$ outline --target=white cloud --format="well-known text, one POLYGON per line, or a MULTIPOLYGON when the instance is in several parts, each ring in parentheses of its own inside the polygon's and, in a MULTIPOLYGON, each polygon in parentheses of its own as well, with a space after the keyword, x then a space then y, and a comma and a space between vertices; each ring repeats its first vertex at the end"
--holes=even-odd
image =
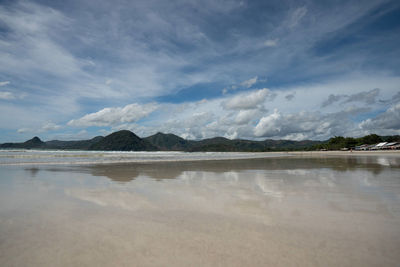
POLYGON ((16 131, 21 134, 24 133, 31 132, 32 130, 28 128, 21 128, 16 131))
POLYGON ((252 121, 259 118, 259 117, 261 113, 259 110, 250 109, 252 110, 240 110, 238 114, 236 115, 235 119, 235 123, 239 125, 247 124, 252 121))
POLYGON ((53 9, 24 1, 20 1, 11 9, 6 9, 0 8, 0 14, 3 22, 13 33, 13 38, 5 39, 0 46, 0 54, 2 58, 2 62, 8 64, 1 64, 0 69, 2 72, 21 76, 30 73, 36 73, 42 71, 52 75, 63 76, 78 72, 80 63, 66 50, 52 40, 51 35, 52 30, 62 30, 71 21, 61 13, 53 9))
POLYGON ((392 106, 384 112, 373 118, 370 118, 361 122, 359 125, 361 129, 374 131, 375 130, 400 130, 400 103, 398 103, 392 106))
POLYGON ((356 126, 355 124, 351 122, 351 117, 369 111, 369 108, 358 108, 352 107, 335 113, 322 114, 319 112, 306 112, 304 111, 292 114, 283 114, 276 109, 275 109, 273 113, 262 118, 260 120, 254 129, 254 135, 260 137, 291 139, 306 139, 325 139, 335 135, 343 135, 347 132, 353 131, 356 126))
MULTIPOLYGON (((17 88, 21 88, 31 96, 22 105, 15 101, 2 101, 2 114, 14 114, 12 118, 4 117, 0 118, 4 129, 12 126, 13 130, 24 127, 39 129, 44 121, 67 121, 78 117, 68 125, 97 125, 127 127, 137 120, 120 114, 123 107, 107 109, 83 116, 81 103, 94 98, 103 107, 112 107, 120 98, 125 103, 132 103, 143 97, 165 96, 200 83, 210 84, 217 83, 227 88, 223 97, 204 103, 175 105, 169 104, 158 104, 166 107, 156 120, 140 120, 141 128, 131 128, 144 133, 164 129, 171 132, 196 136, 222 135, 236 137, 254 137, 253 129, 258 120, 268 115, 267 110, 277 108, 282 117, 302 111, 312 113, 320 110, 321 102, 330 95, 336 96, 354 94, 375 88, 381 88, 380 98, 389 99, 398 89, 399 77, 384 77, 378 71, 370 72, 370 77, 351 77, 347 80, 337 76, 340 72, 354 73, 362 70, 363 63, 371 59, 363 54, 351 55, 340 49, 345 55, 332 61, 332 57, 314 56, 311 49, 323 38, 356 22, 379 3, 368 2, 361 6, 352 1, 335 6, 335 10, 327 10, 313 5, 298 8, 284 7, 281 14, 269 14, 259 35, 248 35, 247 24, 232 31, 209 23, 208 18, 219 19, 236 8, 234 1, 216 3, 210 0, 205 5, 203 1, 178 2, 160 6, 158 1, 147 1, 139 5, 127 3, 85 2, 87 8, 68 13, 69 8, 58 10, 28 1, 13 1, 0 8, 0 16, 3 24, 9 30, 0 41, 0 72, 17 88), (273 78, 275 85, 289 73, 291 81, 307 80, 314 77, 325 77, 327 72, 333 80, 324 80, 319 84, 302 83, 299 87, 273 88, 274 93, 264 98, 261 92, 259 100, 250 98, 254 91, 229 96, 230 90, 252 88, 259 80, 256 75, 264 75, 273 78), (199 121, 197 126, 190 118, 192 113, 203 114, 210 113, 209 120, 199 121), (175 124, 166 124, 171 118, 175 118, 175 124), (180 122, 187 127, 180 131, 180 122), (268 23, 273 27, 272 32, 267 28, 268 23), (183 6, 181 14, 176 7, 183 6), (218 32, 224 32, 222 39, 218 32), (298 92, 293 99, 293 91, 298 92), (196 14, 189 12, 196 9, 196 14)), ((328 105, 323 112, 336 112, 350 105, 364 105, 369 100, 357 101, 359 94, 350 102, 346 102, 347 97, 340 100, 340 105, 328 105)), ((18 99, 21 92, 4 88, 7 92, 0 92, 1 99, 18 99)), ((388 107, 377 101, 377 95, 371 106, 374 112, 388 107)), ((292 133, 298 139, 300 133, 292 133)))
POLYGON ((279 39, 275 38, 277 39, 271 39, 267 40, 264 42, 264 46, 269 47, 276 47, 278 44, 279 39))
POLYGON ((271 101, 277 95, 269 90, 270 89, 265 88, 258 90, 239 94, 229 99, 222 103, 223 107, 227 109, 235 110, 248 109, 255 109, 260 107, 261 104, 262 106, 268 97, 271 101))
POLYGON ((46 123, 42 126, 40 130, 43 131, 51 131, 58 130, 62 127, 61 126, 51 122, 48 122, 46 123))
POLYGON ((301 20, 306 14, 308 10, 307 9, 306 7, 302 7, 295 9, 292 13, 291 11, 290 17, 288 21, 288 26, 289 28, 293 28, 297 26, 301 20))
MULTIPOLYGON (((380 79, 376 77, 362 81, 354 82, 348 80, 325 84, 314 84, 307 86, 287 88, 271 91, 267 89, 252 90, 224 95, 218 98, 178 104, 166 103, 157 103, 158 110, 152 114, 151 120, 143 120, 139 123, 116 120, 111 126, 110 132, 122 129, 128 129, 143 137, 148 136, 157 132, 173 133, 186 138, 193 139, 208 138, 218 136, 233 138, 261 139, 270 138, 297 139, 312 139, 323 140, 335 135, 358 136, 363 135, 370 130, 359 128, 357 123, 351 119, 356 118, 358 114, 368 114, 374 110, 381 109, 386 102, 382 103, 376 101, 366 109, 364 104, 370 97, 363 97, 362 101, 354 101, 337 106, 333 104, 322 111, 320 107, 322 99, 326 99, 332 91, 339 95, 348 92, 349 88, 353 89, 354 95, 367 96, 371 90, 362 90, 362 88, 374 87, 379 83, 382 87, 379 95, 388 99, 396 95, 397 78, 384 77, 380 79), (287 95, 295 97, 288 102, 287 95), (275 112, 267 112, 275 109, 275 112)), ((91 121, 91 126, 95 122, 91 121)), ((99 125, 99 121, 95 121, 99 125)))
POLYGON ((4 82, 0 82, 0 87, 5 86, 11 83, 8 81, 2 81, 4 82))
MULTIPOLYGON (((159 131, 176 134, 186 138, 196 139, 220 136, 235 138, 262 139, 266 138, 301 139, 312 139, 323 140, 335 135, 358 136, 368 133, 366 129, 361 129, 353 119, 359 114, 369 114, 372 110, 381 109, 386 102, 382 103, 376 101, 377 96, 374 90, 359 90, 381 82, 376 77, 373 81, 367 80, 355 83, 341 82, 326 84, 318 84, 301 87, 286 88, 282 90, 271 91, 267 89, 252 90, 225 95, 219 98, 178 104, 164 103, 158 103, 159 111, 152 116, 151 121, 143 121, 139 124, 117 122, 112 130, 123 129, 129 129, 141 136, 148 136, 159 131), (360 101, 354 100, 339 106, 329 106, 329 112, 320 110, 321 99, 326 99, 332 91, 340 94, 349 88, 353 88, 354 94, 345 96, 344 102, 351 96, 359 95, 360 101), (365 108, 364 104, 371 99, 375 99, 375 103, 365 108), (288 104, 288 95, 293 96, 288 104), (268 114, 267 108, 275 111, 268 114), (341 91, 335 89, 340 87, 341 91)), ((380 91, 381 95, 386 98, 392 97, 397 87, 397 79, 386 77, 380 91)))
POLYGON ((258 77, 256 76, 248 80, 242 82, 240 85, 244 87, 248 88, 252 87, 256 82, 257 84, 257 81, 258 77))
POLYGON ((140 105, 135 103, 126 106, 122 108, 118 107, 114 108, 105 108, 97 112, 88 114, 78 119, 69 121, 67 125, 74 126, 82 127, 95 126, 110 126, 119 124, 124 123, 135 122, 147 116, 157 109, 157 104, 150 104, 140 105))
POLYGON ((62 128, 63 127, 52 122, 46 122, 40 127, 35 129, 33 128, 28 128, 26 127, 18 129, 17 132, 21 134, 26 133, 41 133, 45 132, 58 130, 62 128))
POLYGON ((15 95, 11 92, 4 91, 0 91, 0 99, 7 100, 15 99, 16 98, 15 95))
MULTIPOLYGON (((188 139, 198 139, 212 137, 211 132, 209 128, 211 123, 215 122, 216 118, 214 114, 210 112, 205 112, 189 113, 185 118, 172 119, 168 121, 161 126, 161 131, 166 132, 171 132, 176 133, 182 137, 188 139)), ((190 109, 185 111, 190 112, 190 109)))
POLYGON ((262 118, 256 126, 254 130, 255 135, 258 136, 275 136, 280 135, 281 130, 281 126, 278 124, 280 119, 281 119, 281 115, 276 108, 273 113, 269 115, 262 118))

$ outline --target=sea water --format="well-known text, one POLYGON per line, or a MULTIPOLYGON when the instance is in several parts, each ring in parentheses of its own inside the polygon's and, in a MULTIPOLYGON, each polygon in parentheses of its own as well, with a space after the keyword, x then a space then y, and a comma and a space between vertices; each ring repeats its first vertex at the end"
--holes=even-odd
POLYGON ((54 150, 0 150, 0 165, 21 164, 19 165, 30 164, 83 164, 106 163, 139 162, 175 161, 215 160, 234 159, 262 158, 274 156, 284 156, 288 153, 257 153, 235 152, 193 152, 167 151, 169 152, 161 151, 154 152, 138 151, 129 151, 125 152, 119 151, 76 151, 54 150))

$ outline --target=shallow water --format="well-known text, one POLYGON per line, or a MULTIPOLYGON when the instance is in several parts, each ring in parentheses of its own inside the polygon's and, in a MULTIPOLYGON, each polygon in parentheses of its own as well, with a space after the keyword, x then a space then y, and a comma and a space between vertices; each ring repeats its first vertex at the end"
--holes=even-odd
POLYGON ((281 153, 277 152, 273 153, 229 152, 195 152, 165 151, 152 152, 140 151, 80 151, 48 150, 17 150, 0 150, 0 165, 44 165, 49 164, 56 165, 74 165, 97 164, 115 163, 152 162, 196 161, 215 160, 238 159, 263 158, 269 157, 288 156, 288 153, 281 153))
POLYGON ((0 266, 247 266, 399 266, 400 259, 400 156, 371 156, 270 157, 263 159, 251 159, 206 161, 145 162, 87 165, 29 164, 0 166, 0 266))

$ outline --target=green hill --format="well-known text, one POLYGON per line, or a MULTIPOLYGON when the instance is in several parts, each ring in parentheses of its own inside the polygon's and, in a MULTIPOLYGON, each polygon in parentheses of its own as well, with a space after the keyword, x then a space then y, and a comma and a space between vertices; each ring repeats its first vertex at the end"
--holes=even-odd
POLYGON ((88 140, 71 141, 67 141, 53 140, 45 142, 45 147, 48 149, 61 149, 80 150, 86 150, 90 148, 93 144, 97 143, 103 139, 105 137, 101 136, 98 136, 88 140))
POLYGON ((45 147, 45 143, 38 137, 35 137, 22 143, 5 143, 0 145, 0 148, 15 148, 13 149, 20 148, 28 149, 37 148, 43 148, 45 147))
POLYGON ((87 150, 126 151, 186 151, 190 152, 201 151, 230 152, 252 152, 275 151, 314 150, 338 150, 344 148, 351 148, 358 145, 365 144, 374 144, 385 141, 387 142, 400 141, 400 136, 380 136, 373 134, 357 138, 336 136, 326 141, 319 141, 305 140, 301 141, 285 140, 273 140, 269 139, 261 141, 238 139, 233 140, 222 137, 217 137, 200 140, 186 140, 176 135, 172 134, 157 133, 151 136, 142 139, 130 131, 126 130, 122 130, 113 133, 105 137, 99 136, 88 140, 72 141, 65 141, 55 140, 44 142, 37 137, 21 143, 8 143, 0 144, 0 148, 7 149, 64 149, 87 150))
POLYGON ((237 139, 231 140, 226 138, 220 137, 216 137, 214 138, 206 139, 198 141, 191 141, 189 151, 223 151, 238 152, 243 151, 252 152, 275 151, 298 150, 303 150, 308 148, 311 146, 321 143, 320 141, 314 141, 306 140, 302 141, 282 140, 273 140, 269 139, 262 141, 255 141, 251 140, 237 139))
POLYGON ((150 143, 155 146, 160 150, 165 151, 183 151, 187 150, 190 146, 190 141, 184 139, 176 135, 172 134, 166 134, 159 132, 151 136, 142 139, 150 143))
POLYGON ((120 130, 122 131, 115 132, 103 138, 99 141, 91 145, 88 149, 91 150, 117 151, 153 151, 157 150, 157 147, 151 144, 147 141, 140 138, 136 135, 130 131, 126 130, 120 130))

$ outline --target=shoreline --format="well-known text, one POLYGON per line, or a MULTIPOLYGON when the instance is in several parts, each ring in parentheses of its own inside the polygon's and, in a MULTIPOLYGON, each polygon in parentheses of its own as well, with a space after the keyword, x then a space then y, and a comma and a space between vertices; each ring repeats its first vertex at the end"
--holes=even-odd
POLYGON ((400 156, 400 150, 385 150, 365 151, 352 151, 348 150, 350 151, 288 151, 289 154, 296 155, 314 155, 329 156, 333 155, 338 156, 357 156, 361 155, 364 156, 375 156, 384 155, 386 156, 391 155, 396 156, 400 156))
MULTIPOLYGON (((30 158, 38 161, 20 161, 0 162, 0 166, 32 166, 36 165, 40 166, 49 165, 71 165, 75 166, 82 165, 102 165, 125 164, 136 164, 163 163, 196 162, 225 161, 229 160, 233 161, 244 160, 278 158, 305 157, 313 158, 318 157, 355 157, 359 156, 364 157, 378 156, 393 157, 400 157, 400 150, 382 150, 378 151, 296 151, 274 152, 200 152, 180 153, 172 152, 169 156, 166 152, 161 158, 159 152, 147 152, 133 151, 130 158, 129 152, 109 151, 100 151, 97 155, 90 152, 87 154, 89 158, 84 155, 84 151, 80 151, 76 155, 70 154, 60 157, 55 155, 54 159, 67 159, 64 161, 47 161, 39 160, 44 158, 49 159, 53 159, 52 155, 44 157, 40 156, 30 155, 14 157, 10 155, 9 159, 17 159, 30 158), (145 157, 136 157, 142 153, 145 157)), ((66 153, 76 153, 76 151, 63 151, 66 153)), ((0 158, 7 158, 7 155, 2 155, 0 158)), ((29 149, 27 152, 36 152, 29 149)), ((51 153, 54 151, 47 151, 51 153)))

